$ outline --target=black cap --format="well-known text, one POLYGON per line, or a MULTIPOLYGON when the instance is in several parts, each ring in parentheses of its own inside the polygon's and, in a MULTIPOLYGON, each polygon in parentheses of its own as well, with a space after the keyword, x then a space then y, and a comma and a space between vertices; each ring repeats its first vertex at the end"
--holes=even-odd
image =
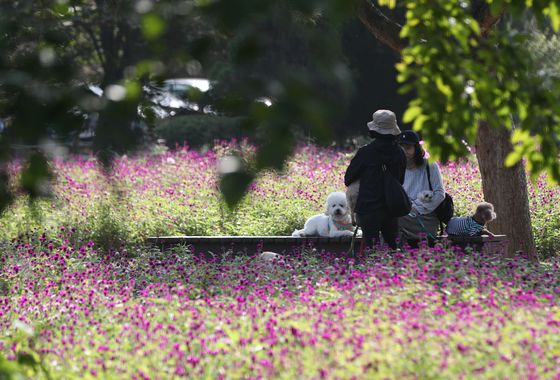
POLYGON ((398 143, 403 144, 407 144, 414 145, 419 143, 420 141, 419 135, 415 132, 411 130, 406 130, 401 133, 397 139, 398 143))

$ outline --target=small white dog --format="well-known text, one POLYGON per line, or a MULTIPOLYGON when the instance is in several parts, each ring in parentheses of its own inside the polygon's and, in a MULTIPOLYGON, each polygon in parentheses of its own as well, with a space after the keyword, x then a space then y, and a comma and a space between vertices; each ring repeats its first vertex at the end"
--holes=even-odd
POLYGON ((283 257, 279 254, 274 252, 268 251, 264 251, 258 256, 261 261, 267 262, 269 263, 280 260, 283 257))
POLYGON ((429 190, 424 190, 418 194, 417 199, 418 200, 423 203, 429 203, 432 201, 433 197, 433 192, 429 190))
POLYGON ((262 264, 261 267, 268 268, 270 269, 281 262, 283 262, 283 256, 277 253, 269 251, 266 251, 261 253, 261 254, 257 256, 258 262, 260 264, 262 264))
POLYGON ((357 202, 359 193, 360 181, 358 180, 352 183, 347 187, 346 191, 346 195, 347 203, 351 213, 351 217, 352 225, 356 226, 357 224, 355 209, 357 202))
POLYGON ((345 192, 334 192, 328 195, 325 213, 312 216, 305 222, 303 230, 295 230, 291 235, 295 237, 312 236, 334 237, 352 236, 354 232, 354 228, 351 222, 350 210, 347 203, 345 192))

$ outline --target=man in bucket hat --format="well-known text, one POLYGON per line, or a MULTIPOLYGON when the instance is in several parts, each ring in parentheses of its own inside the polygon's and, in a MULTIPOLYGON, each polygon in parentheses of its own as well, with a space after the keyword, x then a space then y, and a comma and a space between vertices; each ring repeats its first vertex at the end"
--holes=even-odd
POLYGON ((396 115, 391 110, 378 110, 372 114, 372 121, 367 123, 368 129, 382 135, 391 135, 395 136, 401 134, 401 131, 397 124, 396 115))
POLYGON ((373 141, 359 149, 346 170, 344 181, 347 186, 358 180, 360 181, 358 200, 355 209, 358 219, 358 223, 362 229, 365 246, 372 247, 379 239, 379 232, 383 235, 384 241, 393 249, 397 248, 396 239, 398 232, 398 225, 397 218, 390 215, 385 201, 382 165, 386 166, 390 173, 402 184, 404 180, 406 165, 406 158, 403 151, 398 145, 396 141, 401 132, 395 115, 392 111, 380 109, 373 113, 371 121, 367 123, 369 134, 373 141))

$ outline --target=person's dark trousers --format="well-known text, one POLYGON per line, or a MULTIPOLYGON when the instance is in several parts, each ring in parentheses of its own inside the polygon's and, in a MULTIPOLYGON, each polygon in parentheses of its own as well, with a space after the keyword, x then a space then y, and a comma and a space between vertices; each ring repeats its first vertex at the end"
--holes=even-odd
POLYGON ((358 218, 359 224, 362 230, 362 238, 366 247, 373 247, 379 238, 379 233, 380 231, 386 244, 392 249, 396 249, 397 247, 396 240, 398 232, 398 219, 389 215, 386 210, 380 209, 374 213, 368 214, 358 214, 358 218))
MULTIPOLYGON (((414 248, 414 249, 418 248, 421 241, 416 239, 407 239, 406 242, 409 247, 410 248, 414 248)), ((435 239, 431 238, 432 237, 427 237, 426 239, 429 247, 434 247, 435 243, 435 239)))

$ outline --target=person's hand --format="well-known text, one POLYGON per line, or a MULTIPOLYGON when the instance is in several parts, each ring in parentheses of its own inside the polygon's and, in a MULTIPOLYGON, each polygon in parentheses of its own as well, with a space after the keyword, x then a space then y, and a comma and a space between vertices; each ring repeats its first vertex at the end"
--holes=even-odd
POLYGON ((408 216, 415 217, 419 214, 417 210, 413 207, 412 207, 410 212, 409 212, 408 216))
POLYGON ((485 234, 491 237, 494 237, 495 235, 493 233, 486 229, 483 229, 482 232, 482 234, 485 234))

